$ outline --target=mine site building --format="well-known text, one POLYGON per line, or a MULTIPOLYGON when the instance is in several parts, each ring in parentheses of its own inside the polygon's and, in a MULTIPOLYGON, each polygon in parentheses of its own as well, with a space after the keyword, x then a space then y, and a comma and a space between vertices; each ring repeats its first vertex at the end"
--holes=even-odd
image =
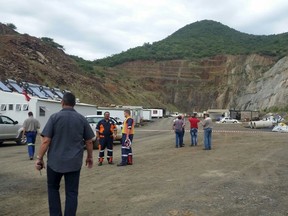
POLYGON ((147 109, 151 111, 151 117, 154 118, 163 118, 164 114, 163 109, 157 108, 150 108, 152 109, 147 109))
MULTIPOLYGON (((34 117, 38 119, 41 125, 42 130, 51 115, 61 110, 61 100, 63 96, 63 92, 58 89, 53 89, 35 84, 25 83, 20 84, 13 80, 7 80, 4 82, 0 81, 0 113, 9 117, 23 125, 24 120, 29 117, 28 116, 29 111, 33 112, 34 117)), ((87 115, 95 114, 97 110, 95 105, 88 104, 82 103, 76 103, 75 110, 84 116, 87 115)))
POLYGON ((209 114, 212 120, 218 120, 223 117, 230 117, 230 111, 227 109, 208 109, 207 111, 209 114))
POLYGON ((259 111, 245 110, 236 110, 232 109, 234 110, 230 110, 230 115, 231 117, 236 119, 239 120, 246 122, 251 121, 259 120, 259 111))
POLYGON ((151 110, 149 109, 143 109, 143 121, 151 121, 152 119, 151 110))

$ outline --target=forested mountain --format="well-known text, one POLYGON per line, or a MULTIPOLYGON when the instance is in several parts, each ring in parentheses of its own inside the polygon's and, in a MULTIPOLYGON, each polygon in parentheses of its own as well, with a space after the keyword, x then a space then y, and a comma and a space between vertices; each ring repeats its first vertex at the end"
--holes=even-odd
POLYGON ((280 58, 288 54, 288 33, 267 36, 263 35, 253 35, 240 32, 233 29, 218 22, 208 20, 204 20, 190 24, 180 29, 165 39, 152 44, 146 43, 140 47, 132 48, 124 52, 102 59, 96 60, 95 63, 102 66, 114 66, 126 62, 138 60, 170 60, 185 59, 190 60, 197 59, 219 55, 244 55, 255 54, 266 55, 280 58))

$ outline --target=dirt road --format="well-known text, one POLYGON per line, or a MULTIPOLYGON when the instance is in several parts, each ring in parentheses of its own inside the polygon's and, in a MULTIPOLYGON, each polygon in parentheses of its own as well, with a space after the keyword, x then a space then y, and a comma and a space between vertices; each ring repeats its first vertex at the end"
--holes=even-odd
MULTIPOLYGON (((186 132, 184 142, 186 144, 184 148, 176 149, 174 133, 170 131, 172 119, 161 119, 137 129, 133 146, 135 165, 125 167, 118 167, 105 164, 101 167, 95 166, 91 169, 83 167, 81 174, 79 198, 78 215, 83 216, 97 215, 128 216, 147 215, 166 216, 247 215, 280 215, 288 215, 288 134, 283 134, 259 131, 244 128, 239 125, 214 125, 212 151, 202 151, 203 146, 190 147, 190 134, 186 132)), ((4 144, 0 149, 1 166, 0 171, 0 215, 48 215, 46 180, 46 172, 42 171, 42 177, 34 168, 34 161, 28 160, 26 146, 18 146, 11 144, 4 144)), ((116 145, 114 151, 116 164, 120 159, 120 146, 116 145)), ((203 134, 202 131, 199 135, 199 143, 203 142, 203 134)), ((94 149, 94 157, 96 162, 98 152, 94 149)), ((62 201, 64 201, 63 185, 62 183, 62 201)))

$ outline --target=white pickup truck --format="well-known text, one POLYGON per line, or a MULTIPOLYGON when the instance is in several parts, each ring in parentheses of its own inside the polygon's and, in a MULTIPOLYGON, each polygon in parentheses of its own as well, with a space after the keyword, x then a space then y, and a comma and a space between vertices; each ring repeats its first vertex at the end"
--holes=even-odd
MULTIPOLYGON (((103 117, 100 117, 96 115, 87 115, 89 116, 85 116, 85 117, 90 125, 95 135, 95 137, 93 139, 93 144, 95 150, 97 148, 96 139, 96 127, 99 121, 103 119, 103 117)), ((122 131, 123 123, 119 121, 112 117, 109 118, 113 121, 117 128, 117 135, 115 140, 113 141, 119 141, 121 144, 122 136, 122 131)))
POLYGON ((1 144, 5 141, 14 141, 18 144, 23 144, 26 142, 21 140, 23 130, 22 125, 18 124, 18 121, 15 121, 9 117, 4 115, 0 115, 0 144, 1 144))

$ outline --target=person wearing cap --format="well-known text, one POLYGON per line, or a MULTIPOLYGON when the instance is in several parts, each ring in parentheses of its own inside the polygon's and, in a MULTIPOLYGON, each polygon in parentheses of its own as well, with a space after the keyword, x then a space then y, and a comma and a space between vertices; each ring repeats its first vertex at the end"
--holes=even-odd
POLYGON ((28 118, 24 121, 23 125, 23 129, 22 138, 23 140, 25 135, 26 135, 27 144, 28 148, 28 153, 30 160, 33 160, 35 151, 35 145, 37 133, 37 130, 40 129, 40 124, 38 120, 33 117, 33 113, 32 112, 28 112, 28 118))
POLYGON ((197 146, 198 140, 198 124, 200 121, 197 117, 197 113, 193 113, 192 117, 191 117, 188 119, 190 123, 190 128, 191 142, 191 146, 197 146))
POLYGON ((212 147, 211 146, 212 130, 212 119, 210 118, 208 113, 205 113, 204 116, 204 120, 202 122, 203 127, 204 131, 204 149, 202 150, 211 150, 212 147))

